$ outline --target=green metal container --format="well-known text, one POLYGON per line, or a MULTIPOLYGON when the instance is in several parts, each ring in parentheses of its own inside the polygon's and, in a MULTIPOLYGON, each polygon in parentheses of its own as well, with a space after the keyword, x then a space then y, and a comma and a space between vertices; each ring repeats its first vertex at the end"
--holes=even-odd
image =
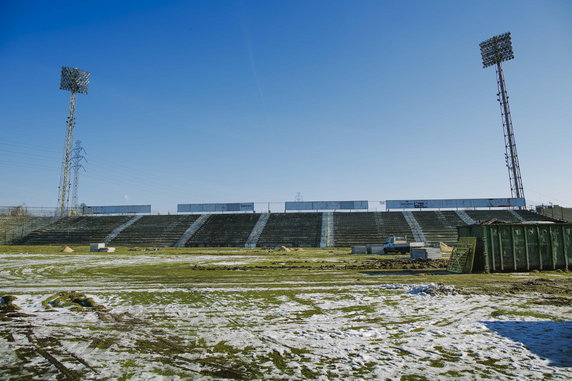
POLYGON ((572 224, 492 224, 490 225, 470 225, 457 227, 459 237, 477 237, 477 244, 473 268, 473 272, 512 272, 519 271, 567 269, 572 268, 572 224))

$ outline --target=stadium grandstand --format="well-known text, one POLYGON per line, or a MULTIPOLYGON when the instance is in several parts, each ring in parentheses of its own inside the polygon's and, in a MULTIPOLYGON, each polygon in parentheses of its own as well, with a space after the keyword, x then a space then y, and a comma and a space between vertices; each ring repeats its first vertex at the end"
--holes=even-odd
MULTIPOLYGON (((424 204, 418 202, 398 205, 403 210, 367 211, 367 202, 333 202, 287 203, 283 213, 255 213, 254 203, 230 204, 192 204, 186 209, 204 211, 199 213, 182 213, 170 215, 149 215, 150 207, 138 208, 98 207, 101 214, 96 214, 57 218, 7 215, 0 217, 0 229, 4 243, 24 245, 87 245, 91 243, 102 242, 120 246, 164 247, 168 246, 193 247, 342 247, 384 243, 389 235, 398 236, 436 246, 441 242, 451 245, 457 242, 457 227, 491 221, 515 223, 546 222, 561 222, 561 220, 535 211, 515 208, 506 201, 491 203, 489 198, 487 203, 470 208, 423 210, 425 206, 432 206, 431 202, 424 204), (117 214, 118 210, 129 210, 130 214, 117 214), (408 208, 403 205, 411 205, 416 208, 408 208)), ((466 204, 466 200, 459 200, 459 204, 466 204)))

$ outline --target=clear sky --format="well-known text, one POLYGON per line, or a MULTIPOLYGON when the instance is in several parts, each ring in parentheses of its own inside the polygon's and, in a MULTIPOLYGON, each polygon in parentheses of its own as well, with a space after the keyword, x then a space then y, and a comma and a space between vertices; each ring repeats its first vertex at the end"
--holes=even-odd
POLYGON ((177 203, 271 201, 293 200, 299 191, 305 200, 365 200, 450 198, 510 197, 494 68, 482 69, 478 43, 510 30, 516 58, 504 66, 525 192, 529 204, 544 202, 572 206, 572 1, 370 1, 366 0, 228 1, 56 1, 2 1, 0 8, 0 205, 55 206, 70 94, 59 89, 60 66, 69 66, 92 72, 88 95, 78 95, 75 137, 83 142, 88 160, 80 180, 80 201, 90 205, 152 204, 154 210, 175 211, 177 203))

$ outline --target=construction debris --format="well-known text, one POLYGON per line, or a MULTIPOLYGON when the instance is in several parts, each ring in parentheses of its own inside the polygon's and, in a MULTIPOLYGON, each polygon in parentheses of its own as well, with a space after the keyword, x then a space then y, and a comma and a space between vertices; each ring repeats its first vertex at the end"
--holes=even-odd
POLYGON ((445 253, 449 254, 452 253, 453 249, 454 248, 450 246, 443 242, 439 242, 440 249, 441 253, 445 253))
POLYGON ((91 244, 90 245, 90 252, 106 252, 111 253, 115 252, 115 248, 113 247, 106 247, 106 244, 104 243, 93 243, 91 244))

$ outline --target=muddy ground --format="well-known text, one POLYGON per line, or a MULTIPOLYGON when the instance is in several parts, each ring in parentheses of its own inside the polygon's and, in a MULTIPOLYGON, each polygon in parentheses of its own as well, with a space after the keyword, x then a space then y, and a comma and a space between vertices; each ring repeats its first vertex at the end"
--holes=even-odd
POLYGON ((241 379, 248 380, 357 379, 421 380, 428 379, 543 379, 566 380, 572 378, 572 274, 560 271, 501 274, 452 274, 445 271, 446 260, 420 261, 374 256, 354 256, 338 251, 312 251, 285 253, 256 250, 201 250, 103 254, 43 252, 28 252, 12 248, 14 252, 0 255, 0 363, 0 378, 11 380, 86 380, 134 380, 241 379))

